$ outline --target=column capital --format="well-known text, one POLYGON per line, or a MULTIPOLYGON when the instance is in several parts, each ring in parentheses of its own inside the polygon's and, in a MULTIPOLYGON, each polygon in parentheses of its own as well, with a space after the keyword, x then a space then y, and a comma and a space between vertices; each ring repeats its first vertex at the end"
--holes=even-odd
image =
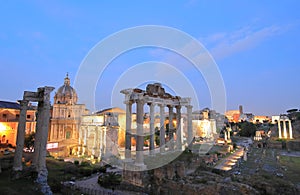
POLYGON ((29 101, 27 100, 18 100, 18 102, 19 102, 21 107, 26 106, 27 108, 29 101))
POLYGON ((126 100, 125 99, 124 104, 129 105, 131 105, 135 102, 132 100, 126 100))
POLYGON ((189 109, 192 109, 194 107, 191 105, 186 105, 185 107, 189 109))
POLYGON ((173 105, 169 104, 166 106, 170 109, 176 107, 173 105))
POLYGON ((147 102, 148 107, 149 106, 153 106, 153 107, 158 104, 154 102, 147 102))
POLYGON ((180 105, 176 105, 175 108, 177 109, 181 109, 182 106, 180 105))
POLYGON ((134 101, 138 104, 139 103, 143 105, 147 102, 142 98, 139 98, 134 101))

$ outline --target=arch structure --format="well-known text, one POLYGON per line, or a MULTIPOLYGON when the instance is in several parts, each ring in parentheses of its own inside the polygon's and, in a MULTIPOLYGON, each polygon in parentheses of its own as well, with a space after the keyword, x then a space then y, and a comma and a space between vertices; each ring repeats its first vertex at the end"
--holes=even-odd
POLYGON ((148 84, 145 91, 139 88, 131 89, 125 89, 120 91, 125 95, 126 113, 126 122, 125 145, 125 160, 129 162, 132 161, 131 140, 133 136, 136 140, 136 156, 134 164, 141 167, 145 167, 144 160, 144 138, 145 134, 144 127, 144 105, 148 105, 150 111, 149 115, 150 121, 150 128, 149 133, 150 137, 149 150, 149 155, 155 155, 156 152, 154 142, 155 128, 154 124, 155 120, 154 111, 157 105, 160 109, 160 125, 159 136, 160 140, 159 145, 159 152, 162 153, 175 151, 182 151, 184 145, 192 143, 193 138, 192 121, 192 113, 191 98, 187 97, 183 98, 166 93, 165 90, 160 83, 155 83, 153 84, 148 84), (182 124, 181 109, 182 107, 186 107, 187 111, 187 143, 184 143, 182 128, 181 122, 182 124), (136 130, 132 128, 132 105, 136 103, 136 130), (168 108, 168 116, 165 118, 165 108, 168 108), (165 121, 167 117, 169 120, 169 124, 165 126, 165 121), (176 108, 176 116, 174 122, 173 121, 175 115, 174 110, 176 108), (170 135, 166 140, 166 133, 170 135), (176 133, 176 140, 172 137, 176 133))

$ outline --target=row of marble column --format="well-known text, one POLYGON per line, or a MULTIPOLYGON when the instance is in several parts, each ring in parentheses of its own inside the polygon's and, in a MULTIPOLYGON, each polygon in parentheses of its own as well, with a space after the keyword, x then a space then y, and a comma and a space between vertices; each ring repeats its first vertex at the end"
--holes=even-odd
MULTIPOLYGON (((174 146, 173 133, 174 128, 172 120, 174 116, 173 109, 175 106, 176 110, 176 119, 177 123, 176 132, 176 150, 182 150, 183 142, 182 138, 181 123, 181 105, 167 105, 147 102, 150 110, 150 134, 149 155, 155 155, 155 147, 154 143, 155 137, 155 125, 154 127, 155 120, 154 111, 157 104, 160 108, 160 153, 164 153, 166 144, 165 139, 166 131, 164 126, 165 118, 165 107, 167 106, 169 109, 169 122, 170 140, 168 144, 169 146, 169 151, 174 150, 174 146)), ((137 125, 136 136, 136 157, 135 164, 140 165, 144 165, 144 156, 143 152, 144 140, 144 131, 143 127, 144 119, 144 106, 146 102, 142 99, 139 99, 134 102, 132 101, 126 101, 126 125, 125 148, 125 159, 131 160, 131 138, 133 135, 131 127, 132 125, 132 107, 133 103, 136 103, 136 121, 137 125)), ((189 145, 193 139, 192 124, 192 105, 186 106, 187 110, 187 119, 188 139, 187 141, 189 145)))
POLYGON ((103 155, 103 151, 105 154, 106 142, 106 134, 107 130, 106 127, 104 127, 94 126, 94 130, 92 130, 89 126, 83 127, 85 128, 80 129, 79 141, 78 152, 78 156, 87 155, 88 151, 88 144, 89 146, 88 139, 88 134, 90 134, 90 131, 94 131, 94 134, 93 147, 91 152, 93 157, 96 156, 98 156, 99 161, 104 154, 103 155))
POLYGON ((33 165, 36 168, 37 172, 44 171, 46 170, 46 147, 48 138, 48 134, 50 115, 50 110, 51 106, 50 101, 50 93, 55 89, 52 87, 42 87, 38 88, 38 92, 24 92, 23 100, 19 100, 20 106, 20 113, 17 134, 16 150, 15 152, 13 168, 14 171, 22 171, 22 156, 23 152, 25 135, 26 119, 26 115, 29 101, 37 101, 38 103, 37 115, 36 132, 35 137, 33 165))
POLYGON ((291 120, 283 119, 279 119, 278 122, 278 131, 280 140, 282 138, 287 139, 288 137, 287 133, 287 129, 286 122, 290 123, 288 124, 289 132, 289 139, 293 139, 292 128, 291 120), (281 122, 283 122, 283 137, 282 135, 281 122))

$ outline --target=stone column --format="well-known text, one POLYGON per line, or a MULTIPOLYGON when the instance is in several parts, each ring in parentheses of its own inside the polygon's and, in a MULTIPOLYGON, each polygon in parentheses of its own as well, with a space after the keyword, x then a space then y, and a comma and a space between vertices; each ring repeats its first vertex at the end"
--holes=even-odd
POLYGON ((96 133, 97 129, 98 128, 94 127, 94 135, 93 146, 92 153, 92 157, 93 159, 96 153, 96 139, 97 141, 96 133))
POLYGON ((50 110, 51 106, 50 101, 50 93, 55 89, 52 87, 45 87, 41 88, 38 88, 38 92, 41 94, 43 103, 42 112, 41 117, 42 115, 42 119, 41 122, 42 122, 40 131, 41 135, 40 146, 38 157, 39 157, 37 167, 38 175, 36 181, 40 186, 41 192, 44 194, 52 194, 51 190, 48 184, 47 183, 48 172, 46 166, 46 159, 47 151, 46 147, 47 143, 49 126, 50 114, 50 110))
POLYGON ((228 134, 227 139, 230 140, 231 139, 230 136, 230 132, 231 130, 228 126, 227 132, 228 134))
POLYGON ((188 140, 188 146, 191 146, 193 141, 193 136, 192 121, 192 107, 193 106, 190 105, 186 106, 187 110, 187 125, 188 137, 187 142, 188 140))
POLYGON ((78 150, 77 155, 80 156, 81 155, 81 151, 82 137, 83 136, 82 133, 82 127, 80 127, 79 130, 78 146, 78 150))
POLYGON ((144 114, 143 108, 144 104, 143 100, 139 99, 138 99, 136 104, 137 114, 137 127, 136 138, 137 136, 136 145, 136 162, 135 160, 136 165, 141 166, 145 165, 144 164, 143 148, 144 144, 144 134, 143 130, 144 114))
POLYGON ((99 134, 100 132, 99 138, 100 136, 99 141, 100 145, 99 146, 99 155, 98 160, 100 161, 102 157, 103 153, 103 130, 104 132, 103 127, 100 127, 99 132, 100 130, 99 134))
POLYGON ((106 137, 107 133, 107 127, 103 127, 103 147, 102 152, 103 150, 102 155, 104 155, 108 154, 107 147, 107 141, 106 143, 107 139, 107 135, 106 137))
POLYGON ((155 132, 154 121, 155 123, 154 110, 155 104, 153 103, 149 103, 151 104, 148 104, 150 108, 150 145, 149 149, 150 153, 148 154, 153 155, 155 154, 154 148, 155 150, 154 143, 155 136, 155 132))
POLYGON ((24 100, 19 100, 21 108, 20 111, 19 121, 18 125, 17 134, 16 148, 14 156, 14 160, 13 169, 15 171, 22 171, 22 157, 24 145, 25 132, 26 120, 26 115, 27 111, 28 101, 24 100))
POLYGON ((40 152, 39 152, 41 144, 40 141, 42 136, 42 132, 43 114, 43 105, 44 105, 42 101, 39 101, 38 104, 37 113, 36 130, 35 136, 34 149, 34 154, 32 166, 37 169, 39 157, 40 152))
POLYGON ((278 127, 279 139, 283 138, 282 137, 281 130, 281 122, 279 118, 278 120, 278 127))
POLYGON ((289 122, 289 138, 292 139, 293 139, 292 128, 291 120, 287 121, 289 122))
POLYGON ((52 87, 42 87, 44 88, 39 88, 38 91, 43 93, 43 100, 42 115, 41 113, 42 118, 41 131, 40 130, 41 134, 40 147, 39 154, 38 171, 42 171, 46 170, 46 159, 47 149, 46 149, 48 133, 50 116, 50 110, 51 106, 50 101, 50 93, 55 89, 52 87))
POLYGON ((83 142, 82 155, 86 155, 87 153, 87 134, 89 130, 89 126, 87 126, 84 131, 84 138, 83 142))
POLYGON ((286 140, 287 138, 287 132, 286 125, 286 121, 287 120, 283 119, 283 130, 284 128, 283 136, 286 140))
POLYGON ((125 159, 131 159, 131 134, 132 118, 132 104, 129 100, 127 103, 126 101, 126 127, 125 144, 125 159))
POLYGON ((162 103, 160 106, 160 152, 163 153, 165 152, 165 130, 164 123, 165 119, 164 106, 162 103))
POLYGON ((173 132, 174 134, 173 118, 173 107, 172 105, 168 105, 169 111, 169 145, 168 143, 169 147, 169 151, 173 151, 174 149, 174 139, 173 132))
POLYGON ((179 105, 177 106, 176 107, 176 126, 177 124, 176 129, 176 147, 178 151, 182 151, 182 134, 181 119, 181 106, 179 105))

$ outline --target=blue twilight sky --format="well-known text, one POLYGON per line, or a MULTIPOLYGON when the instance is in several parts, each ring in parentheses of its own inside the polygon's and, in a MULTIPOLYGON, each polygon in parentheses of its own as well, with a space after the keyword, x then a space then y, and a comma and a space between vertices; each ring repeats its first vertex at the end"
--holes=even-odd
MULTIPOLYGON (((270 115, 283 113, 290 108, 300 108, 300 91, 298 85, 300 81, 300 57, 299 53, 300 41, 300 4, 299 0, 276 1, 230 0, 226 1, 210 0, 159 1, 52 1, 2 1, 0 8, 0 63, 1 69, 0 84, 0 99, 14 101, 21 98, 24 90, 30 90, 35 91, 37 87, 48 85, 57 88, 63 84, 63 79, 68 71, 73 84, 81 63, 90 50, 100 41, 114 33, 124 29, 142 25, 158 25, 171 27, 182 31, 199 40, 210 53, 218 66, 224 81, 226 92, 227 109, 238 109, 238 105, 244 105, 244 112, 251 112, 257 115, 270 115)), ((178 77, 187 78, 194 89, 199 102, 199 108, 211 107, 211 100, 210 91, 201 74, 193 69, 191 64, 173 52, 159 48, 152 48, 147 47, 132 50, 122 54, 111 62, 99 79, 95 94, 95 106, 97 110, 112 106, 122 106, 123 97, 119 92, 118 86, 122 88, 131 88, 131 78, 136 77, 141 80, 145 78, 144 82, 140 82, 139 87, 144 87, 147 82, 151 81, 150 75, 161 75, 153 78, 153 81, 161 81, 160 78, 167 78, 165 86, 169 86, 167 91, 182 96, 193 96, 183 90, 189 87, 178 77), (163 62, 170 65, 164 65, 157 63, 142 63, 152 61, 163 62)), ((89 104, 82 99, 79 93, 79 102, 89 104)))

